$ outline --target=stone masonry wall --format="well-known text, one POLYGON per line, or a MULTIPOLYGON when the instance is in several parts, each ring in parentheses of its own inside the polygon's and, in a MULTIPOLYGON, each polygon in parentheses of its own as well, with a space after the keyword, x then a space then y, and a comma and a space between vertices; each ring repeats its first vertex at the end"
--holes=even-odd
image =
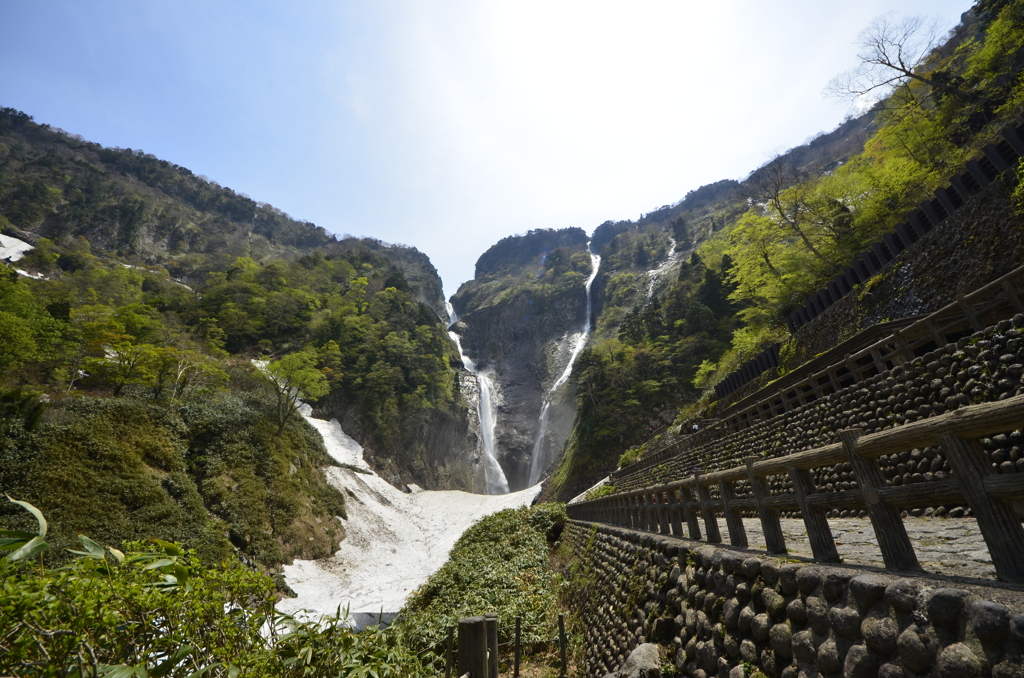
POLYGON ((967 294, 1024 264, 1024 215, 1016 207, 1011 196, 1013 188, 1012 180, 1000 178, 992 183, 956 212, 889 263, 869 285, 860 286, 796 332, 798 350, 793 361, 799 364, 839 343, 847 336, 878 322, 934 312, 955 301, 958 294, 967 294))
POLYGON ((667 654, 662 669, 664 676, 747 678, 761 673, 769 678, 918 678, 1018 678, 1024 675, 1024 593, 1004 588, 954 587, 947 580, 891 577, 866 568, 785 561, 748 551, 716 547, 671 537, 573 521, 567 527, 566 539, 574 550, 576 567, 572 580, 572 597, 585 626, 588 675, 598 678, 618 669, 635 646, 647 642, 658 643, 667 654))
MULTIPOLYGON (((1024 393, 1024 313, 1017 316, 931 352, 913 362, 882 373, 823 398, 745 429, 682 451, 666 462, 614 480, 616 490, 627 491, 693 475, 695 468, 706 472, 743 465, 743 456, 777 457, 838 442, 838 430, 858 426, 871 433, 936 415, 973 403, 999 400, 1024 393)), ((889 486, 944 479, 951 470, 940 448, 925 448, 880 458, 879 462, 889 486)), ((1024 432, 1013 431, 982 441, 998 474, 1024 472, 1024 432)), ((818 492, 849 490, 857 487, 848 463, 812 471, 818 492)), ((791 490, 791 480, 783 475, 768 480, 773 493, 791 490)))

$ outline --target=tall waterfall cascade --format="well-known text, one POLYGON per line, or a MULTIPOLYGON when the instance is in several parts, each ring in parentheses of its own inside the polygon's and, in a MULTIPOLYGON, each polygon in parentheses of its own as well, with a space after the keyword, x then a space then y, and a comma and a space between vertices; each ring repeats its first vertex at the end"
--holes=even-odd
MULTIPOLYGON (((497 459, 495 448, 495 436, 496 418, 494 402, 494 386, 490 369, 478 370, 475 364, 464 352, 459 335, 449 330, 449 335, 455 343, 466 369, 476 377, 479 390, 477 408, 483 445, 484 475, 487 495, 508 494, 509 487, 506 477, 497 459)), ((453 309, 449 305, 449 313, 453 318, 457 317, 453 309)))
POLYGON ((580 331, 568 337, 572 347, 571 355, 563 371, 544 396, 535 439, 530 461, 528 486, 532 486, 540 482, 542 474, 550 462, 545 443, 550 416, 551 406, 555 394, 568 380, 571 375, 575 362, 585 346, 591 332, 592 314, 591 288, 599 269, 601 257, 590 250, 592 270, 585 284, 586 304, 586 320, 580 331))
POLYGON ((669 250, 669 256, 663 263, 656 268, 648 272, 649 277, 645 297, 645 301, 649 301, 652 297, 656 286, 661 279, 676 263, 682 257, 683 252, 675 250, 677 242, 670 234, 669 236, 670 243, 669 250))

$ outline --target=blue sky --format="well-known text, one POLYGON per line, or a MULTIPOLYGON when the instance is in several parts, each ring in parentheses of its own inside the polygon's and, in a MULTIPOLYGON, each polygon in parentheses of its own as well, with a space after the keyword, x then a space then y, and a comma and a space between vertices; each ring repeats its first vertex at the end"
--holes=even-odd
POLYGON ((145 150, 330 230, 412 245, 429 254, 451 295, 472 273, 476 258, 501 237, 535 228, 580 226, 589 232, 606 219, 629 219, 682 198, 688 190, 724 178, 741 178, 769 157, 841 122, 850 106, 823 98, 822 89, 833 76, 854 65, 857 35, 877 14, 926 15, 948 30, 972 4, 967 0, 733 1, 641 0, 626 3, 597 0, 418 0, 253 2, 181 0, 177 2, 6 0, 0 3, 0 105, 18 108, 44 122, 106 145, 145 150))

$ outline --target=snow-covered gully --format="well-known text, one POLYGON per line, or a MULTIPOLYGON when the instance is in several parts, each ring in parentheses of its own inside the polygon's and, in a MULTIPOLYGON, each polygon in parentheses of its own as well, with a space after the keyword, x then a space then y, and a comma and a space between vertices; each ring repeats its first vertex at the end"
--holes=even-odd
POLYGON ((310 418, 307 413, 306 420, 322 434, 328 453, 337 461, 350 467, 331 467, 327 469, 329 481, 345 493, 348 518, 344 523, 346 534, 339 551, 329 558, 314 561, 298 560, 283 569, 287 583, 299 596, 282 600, 277 607, 282 612, 297 613, 303 610, 311 617, 333 614, 339 608, 349 608, 349 623, 357 628, 376 623, 379 615, 387 622, 401 609, 407 596, 443 565, 454 543, 470 525, 481 517, 504 509, 529 505, 541 490, 538 486, 510 494, 480 495, 457 491, 434 491, 402 492, 373 473, 363 459, 361 446, 343 432, 338 422, 310 418))

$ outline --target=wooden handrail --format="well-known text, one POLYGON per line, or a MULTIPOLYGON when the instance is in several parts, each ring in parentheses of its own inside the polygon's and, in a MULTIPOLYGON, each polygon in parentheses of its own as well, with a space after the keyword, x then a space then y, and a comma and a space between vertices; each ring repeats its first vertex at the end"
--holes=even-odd
POLYGON ((899 513, 904 509, 964 502, 974 511, 1000 579, 1024 584, 1024 530, 1014 508, 1007 503, 1024 499, 1024 474, 997 475, 977 440, 1000 433, 1024 428, 1024 394, 996 402, 973 405, 934 417, 865 436, 859 428, 839 431, 842 442, 771 459, 747 459, 745 465, 694 476, 568 505, 569 517, 682 537, 684 521, 688 526, 689 538, 701 538, 696 516, 703 515, 707 542, 721 542, 716 515, 725 515, 731 544, 746 547, 747 540, 740 514, 749 510, 758 513, 770 552, 779 553, 786 551, 778 521, 780 511, 799 510, 805 521, 815 560, 832 561, 839 560, 825 516, 827 511, 839 508, 867 509, 887 568, 906 570, 920 568, 899 513), (940 446, 953 469, 952 478, 900 486, 886 486, 877 458, 911 449, 940 446), (858 489, 819 493, 811 482, 809 470, 849 462, 858 489), (764 483, 768 476, 789 475, 794 490, 770 496, 764 483), (735 483, 750 482, 752 497, 735 497, 735 483))
MULTIPOLYGON (((792 382, 785 382, 785 378, 766 386, 774 389, 784 383, 784 388, 734 412, 725 411, 717 428, 736 430, 736 421, 748 414, 751 422, 764 421, 762 416, 763 405, 781 399, 785 410, 790 406, 783 392, 797 392, 798 396, 806 386, 814 393, 817 381, 827 378, 833 391, 838 390, 836 372, 860 361, 871 358, 864 366, 850 373, 851 378, 862 380, 864 371, 872 367, 880 372, 877 362, 885 368, 890 364, 903 364, 913 359, 915 350, 933 340, 932 333, 936 332, 943 337, 947 331, 968 321, 972 315, 976 318, 990 312, 995 306, 979 309, 979 305, 991 295, 1004 294, 1015 312, 1024 312, 1021 299, 1024 295, 1024 291, 1019 291, 1014 283, 1024 279, 1023 265, 909 325, 845 357, 842 362, 834 363, 792 382), (918 339, 906 340, 904 335, 925 332, 918 339), (965 313, 965 304, 971 309, 965 313)), ((647 469, 671 457, 682 446, 690 442, 690 438, 660 441, 647 456, 613 473, 613 477, 622 478, 647 469)), ((703 429, 697 435, 703 443, 714 429, 703 429)), ((775 407, 770 405, 768 413, 775 417, 775 407)))

